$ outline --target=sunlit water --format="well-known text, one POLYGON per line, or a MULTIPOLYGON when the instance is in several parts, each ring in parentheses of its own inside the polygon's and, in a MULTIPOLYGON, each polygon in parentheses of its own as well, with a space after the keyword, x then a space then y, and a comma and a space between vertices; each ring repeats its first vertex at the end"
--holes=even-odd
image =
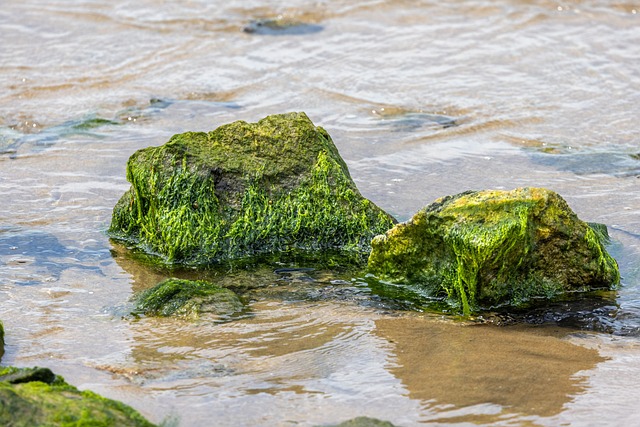
POLYGON ((5 2, 0 9, 0 294, 0 315, 8 335, 3 364, 48 366, 74 384, 130 404, 156 423, 168 419, 182 426, 251 426, 324 425, 367 414, 402 425, 639 425, 635 392, 640 380, 640 160, 638 116, 640 101, 640 3, 601 1, 349 1, 286 2, 38 1, 5 2), (188 130, 209 130, 235 120, 255 121, 269 114, 302 110, 331 134, 362 193, 402 220, 440 196, 471 189, 543 186, 560 192, 582 219, 608 224, 613 242, 610 248, 624 275, 621 289, 598 303, 554 305, 527 318, 533 325, 458 324, 447 317, 406 312, 373 294, 362 282, 328 272, 284 276, 268 270, 212 278, 251 289, 248 312, 225 323, 127 317, 130 295, 154 284, 168 274, 138 264, 105 236, 113 206, 126 188, 125 161, 138 148, 165 143, 171 135, 188 130), (280 30, 250 21, 278 17, 305 24, 280 30))

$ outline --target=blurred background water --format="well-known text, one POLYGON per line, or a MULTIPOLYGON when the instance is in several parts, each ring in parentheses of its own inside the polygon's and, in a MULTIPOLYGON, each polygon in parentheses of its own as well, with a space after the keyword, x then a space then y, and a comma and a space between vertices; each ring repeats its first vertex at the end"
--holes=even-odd
POLYGON ((365 414, 401 425, 631 425, 640 423, 634 391, 640 381, 640 152, 638 134, 640 95, 640 3, 631 1, 462 0, 453 2, 421 1, 169 1, 4 1, 0 10, 0 276, 0 316, 8 333, 4 364, 49 366, 74 384, 126 402, 157 423, 168 417, 182 426, 235 425, 322 425, 365 414), (402 221, 438 197, 471 189, 543 186, 559 192, 582 219, 607 224, 612 238, 611 252, 620 264, 623 286, 597 307, 554 306, 542 326, 461 326, 439 316, 404 313, 372 300, 364 288, 318 273, 298 282, 269 271, 233 279, 273 290, 253 297, 250 315, 224 325, 122 317, 131 293, 157 283, 166 273, 135 263, 106 237, 112 207, 127 188, 124 165, 134 150, 166 142, 173 134, 191 130, 210 130, 234 120, 256 121, 269 114, 300 110, 329 131, 362 193, 402 221), (292 286, 305 282, 309 293, 329 297, 297 298, 292 286))

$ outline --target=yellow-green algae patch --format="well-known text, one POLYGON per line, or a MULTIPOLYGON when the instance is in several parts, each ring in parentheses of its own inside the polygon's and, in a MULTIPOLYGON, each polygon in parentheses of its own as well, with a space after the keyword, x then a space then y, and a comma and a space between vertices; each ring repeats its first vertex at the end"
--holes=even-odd
POLYGON ((161 317, 172 316, 195 319, 204 314, 219 316, 228 316, 243 310, 244 306, 237 295, 232 291, 205 281, 194 281, 182 279, 170 278, 161 282, 137 296, 135 313, 161 317))
POLYGON ((29 427, 35 426, 54 427, 153 427, 153 425, 132 408, 120 402, 105 398, 90 391, 81 391, 65 382, 63 378, 54 374, 46 368, 28 368, 0 367, 0 426, 29 427))
POLYGON ((263 254, 329 251, 337 251, 365 259, 370 249, 370 238, 391 228, 395 220, 359 193, 349 174, 347 168, 326 130, 314 125, 303 112, 269 116, 256 123, 236 122, 222 126, 211 132, 189 132, 173 136, 165 145, 140 150, 132 155, 127 164, 127 179, 133 184, 114 208, 110 234, 145 252, 159 255, 165 263, 198 266, 263 254))
POLYGON ((540 188, 520 188, 512 191, 490 191, 468 192, 442 198, 421 210, 408 222, 399 224, 385 234, 374 238, 367 269, 380 279, 402 284, 417 285, 432 296, 446 298, 467 315, 476 310, 504 305, 519 306, 535 298, 550 298, 569 292, 616 287, 620 279, 617 263, 606 251, 606 226, 599 224, 588 224, 580 220, 561 197, 555 192, 540 188))

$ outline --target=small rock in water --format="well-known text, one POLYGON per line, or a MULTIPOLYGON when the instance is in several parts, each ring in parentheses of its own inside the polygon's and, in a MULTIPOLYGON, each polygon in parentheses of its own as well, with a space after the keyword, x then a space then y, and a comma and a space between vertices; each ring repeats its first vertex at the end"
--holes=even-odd
POLYGON ((336 425, 330 427, 395 427, 392 423, 369 417, 363 416, 348 420, 336 425))
POLYGON ((82 391, 67 383, 60 377, 47 368, 30 368, 0 367, 0 426, 56 426, 61 425, 72 426, 139 427, 155 427, 132 408, 120 402, 108 399, 88 390, 82 391))
POLYGON ((134 315, 139 313, 152 316, 175 316, 189 318, 197 318, 204 314, 208 314, 220 316, 227 316, 243 310, 244 306, 237 295, 232 291, 204 281, 195 281, 170 278, 143 292, 136 299, 137 306, 134 315))
POLYGON ((244 32, 252 34, 269 35, 302 35, 316 33, 322 31, 323 27, 321 25, 302 22, 281 16, 273 18, 251 20, 248 25, 243 28, 244 32))

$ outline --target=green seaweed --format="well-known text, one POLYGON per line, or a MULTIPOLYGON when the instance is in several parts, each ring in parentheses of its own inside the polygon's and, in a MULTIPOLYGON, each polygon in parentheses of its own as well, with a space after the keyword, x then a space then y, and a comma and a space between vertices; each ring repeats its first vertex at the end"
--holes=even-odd
POLYGON ((209 133, 189 132, 172 137, 165 145, 141 150, 132 155, 127 165, 127 178, 132 185, 115 206, 110 231, 112 237, 124 240, 143 251, 158 255, 163 263, 197 266, 267 254, 291 254, 331 250, 366 260, 372 237, 389 229, 396 221, 359 193, 333 143, 324 129, 314 126, 303 112, 269 116, 254 124, 239 121, 222 126, 209 133))
POLYGON ((10 367, 8 368, 0 368, 0 382, 7 382, 13 384, 32 382, 37 381, 49 384, 53 384, 57 381, 57 377, 50 369, 37 367, 31 368, 16 368, 10 367))
POLYGON ((330 427, 395 427, 391 422, 385 421, 369 417, 361 416, 353 419, 348 420, 336 425, 330 427))
POLYGON ((206 313, 218 315, 229 315, 242 311, 244 307, 238 296, 232 291, 205 281, 194 281, 182 279, 170 278, 159 283, 155 286, 143 292, 136 297, 136 308, 133 313, 160 317, 173 316, 195 319, 206 313))
POLYGON ((63 378, 51 373, 52 377, 47 377, 47 382, 40 381, 41 376, 28 380, 36 372, 49 371, 42 368, 27 368, 1 367, 0 372, 0 425, 15 427, 29 427, 33 426, 54 427, 118 427, 122 426, 153 427, 153 424, 144 419, 138 412, 123 403, 108 399, 90 391, 81 391, 65 382, 63 378), (1 379, 10 377, 21 377, 25 380, 14 383, 1 379))
POLYGON ((548 190, 533 188, 522 188, 511 192, 503 191, 468 192, 441 199, 421 210, 407 223, 399 224, 385 234, 374 239, 368 265, 369 271, 383 279, 398 283, 418 284, 434 296, 444 296, 466 316, 483 307, 494 307, 506 304, 520 306, 536 298, 552 298, 566 292, 616 287, 620 279, 617 264, 604 248, 606 227, 602 225, 589 225, 579 220, 560 196, 548 190))

